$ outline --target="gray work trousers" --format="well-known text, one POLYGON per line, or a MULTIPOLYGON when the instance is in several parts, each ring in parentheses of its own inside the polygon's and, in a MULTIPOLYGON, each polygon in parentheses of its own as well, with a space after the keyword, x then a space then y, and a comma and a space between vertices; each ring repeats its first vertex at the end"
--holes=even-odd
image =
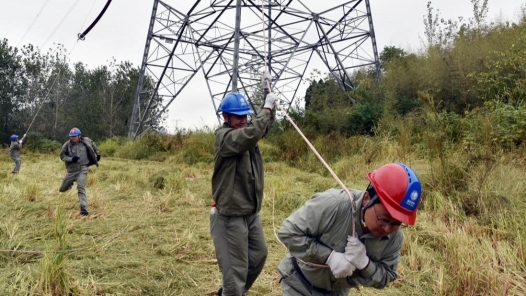
POLYGON ((12 172, 14 173, 18 173, 20 170, 20 169, 22 162, 20 158, 12 158, 15 163, 15 166, 12 172))
POLYGON ((216 213, 210 215, 211 234, 215 248, 218 264, 222 274, 222 296, 240 296, 247 292, 253 284, 263 269, 267 256, 268 252, 262 225, 259 214, 253 214, 242 216, 226 216, 216 213))
POLYGON ((307 279, 302 277, 293 265, 291 256, 287 255, 280 263, 278 266, 278 270, 282 277, 280 281, 283 296, 346 296, 350 294, 350 288, 346 288, 341 290, 335 291, 319 291, 322 289, 317 289, 307 282, 307 279))
POLYGON ((74 172, 68 172, 65 177, 59 189, 60 192, 64 192, 72 188, 74 182, 77 182, 78 197, 79 199, 80 207, 87 209, 87 198, 85 186, 87 176, 88 172, 88 166, 81 166, 81 170, 74 172))

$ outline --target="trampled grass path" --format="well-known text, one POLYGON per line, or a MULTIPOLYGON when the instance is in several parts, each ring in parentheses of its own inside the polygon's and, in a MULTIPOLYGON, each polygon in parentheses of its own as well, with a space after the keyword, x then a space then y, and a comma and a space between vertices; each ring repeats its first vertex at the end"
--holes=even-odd
MULTIPOLYGON (((0 291, 5 295, 51 295, 42 279, 51 274, 46 254, 64 256, 61 265, 55 267, 66 275, 67 285, 75 295, 206 295, 220 287, 220 276, 209 231, 209 208, 211 201, 212 163, 199 163, 190 166, 169 158, 162 162, 129 160, 103 157, 100 167, 90 169, 87 185, 90 216, 79 216, 76 189, 62 194, 57 191, 65 171, 63 164, 56 155, 23 153, 21 174, 11 176, 12 162, 5 151, 0 160, 0 291), (64 222, 63 245, 57 236, 57 222, 64 222)), ((497 212, 493 217, 464 215, 441 191, 428 190, 425 196, 427 200, 419 216, 417 226, 406 230, 406 241, 399 270, 400 279, 384 290, 362 289, 352 295, 526 295, 524 219, 508 219, 497 212)), ((265 205, 261 213, 269 249, 269 257, 263 272, 249 295, 281 295, 276 267, 286 251, 274 238, 272 227, 272 198, 276 207, 276 226, 314 193, 338 186, 332 178, 302 171, 282 163, 266 163, 265 205)), ((525 184, 506 172, 518 170, 504 164, 487 180, 484 194, 506 189, 512 199, 524 191, 525 184)), ((357 158, 334 164, 335 168, 354 166, 342 179, 349 187, 366 188, 365 172, 382 163, 365 164, 357 158)), ((432 176, 431 170, 423 160, 413 164, 425 182, 432 176)))

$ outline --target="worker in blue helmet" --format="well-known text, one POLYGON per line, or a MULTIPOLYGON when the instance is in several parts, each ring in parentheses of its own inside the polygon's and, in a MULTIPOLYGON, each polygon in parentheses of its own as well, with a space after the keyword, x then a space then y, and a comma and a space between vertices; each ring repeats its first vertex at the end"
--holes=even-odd
POLYGON ((211 235, 215 248, 217 260, 222 276, 222 284, 217 295, 245 295, 258 277, 264 266, 267 256, 267 248, 261 221, 259 215, 261 209, 263 196, 263 161, 257 143, 264 137, 271 127, 275 119, 275 106, 277 99, 276 95, 267 91, 264 104, 257 115, 248 120, 248 115, 254 114, 245 98, 241 93, 230 93, 223 98, 218 111, 222 116, 225 123, 215 131, 214 160, 214 170, 212 178, 212 188, 214 203, 211 210, 210 219, 211 235))
POLYGON ((10 155, 11 159, 15 162, 15 166, 12 172, 12 174, 18 174, 20 170, 22 162, 20 157, 22 145, 25 139, 26 135, 25 133, 20 141, 18 135, 14 134, 10 137, 11 142, 10 147, 10 155))
POLYGON ((84 216, 88 216, 87 205, 87 196, 85 187, 89 166, 94 165, 98 166, 98 162, 100 161, 100 152, 94 141, 87 137, 81 137, 81 132, 79 128, 75 127, 69 131, 69 140, 63 144, 60 154, 60 158, 65 164, 67 172, 59 189, 60 192, 64 192, 72 188, 74 182, 77 182, 77 186, 80 209, 80 214, 84 216))

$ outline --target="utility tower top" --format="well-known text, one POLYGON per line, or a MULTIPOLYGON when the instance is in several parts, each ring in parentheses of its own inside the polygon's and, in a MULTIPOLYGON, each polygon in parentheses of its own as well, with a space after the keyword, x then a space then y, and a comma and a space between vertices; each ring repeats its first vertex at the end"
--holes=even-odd
POLYGON ((369 0, 354 0, 336 4, 333 8, 326 5, 332 1, 294 0, 257 1, 247 0, 221 0, 197 1, 185 11, 181 11, 165 2, 154 0, 153 6, 129 133, 129 137, 135 137, 157 124, 169 106, 181 93, 192 79, 200 72, 207 82, 203 87, 209 95, 215 110, 224 96, 234 88, 246 95, 250 102, 256 104, 256 95, 266 63, 273 78, 273 92, 278 93, 283 103, 290 106, 296 98, 304 96, 298 90, 307 73, 308 66, 315 60, 331 74, 345 91, 354 87, 350 74, 354 69, 366 66, 373 66, 379 75, 379 62, 369 0), (236 8, 240 13, 240 18, 236 18, 236 8), (239 43, 236 49, 236 32, 239 43))

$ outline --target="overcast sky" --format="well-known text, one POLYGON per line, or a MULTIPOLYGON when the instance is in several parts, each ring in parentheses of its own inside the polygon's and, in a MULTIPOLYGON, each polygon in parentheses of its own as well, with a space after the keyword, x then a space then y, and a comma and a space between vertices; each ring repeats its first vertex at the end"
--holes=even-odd
MULTIPOLYGON (((149 22, 151 15, 153 0, 113 0, 104 16, 86 37, 86 40, 77 42, 77 34, 87 28, 102 9, 108 0, 0 0, 0 39, 7 38, 10 45, 18 47, 30 43, 46 51, 56 43, 62 43, 68 51, 71 62, 81 61, 90 68, 107 64, 110 59, 114 58, 118 61, 131 61, 135 66, 140 66, 144 49, 149 22)), ((423 17, 427 12, 426 7, 428 0, 370 0, 378 48, 379 52, 386 46, 397 46, 413 52, 421 48, 424 29, 423 17)), ((210 98, 195 98, 196 94, 191 91, 204 83, 204 79, 200 81, 194 78, 195 82, 189 85, 171 105, 168 119, 166 124, 171 131, 175 127, 193 128, 205 125, 211 126, 217 124, 210 98)), ((489 19, 518 22, 522 7, 526 0, 489 0, 489 19)), ((460 16, 467 18, 472 17, 472 5, 470 0, 434 0, 431 5, 440 11, 441 16, 446 19, 455 19, 460 16)), ((193 1, 165 0, 165 2, 182 11, 187 11, 193 1)), ((302 0, 305 4, 322 2, 320 0, 302 0)), ((342 2, 333 0, 335 6, 342 2)), ((326 0, 322 3, 327 3, 331 0, 326 0)))

